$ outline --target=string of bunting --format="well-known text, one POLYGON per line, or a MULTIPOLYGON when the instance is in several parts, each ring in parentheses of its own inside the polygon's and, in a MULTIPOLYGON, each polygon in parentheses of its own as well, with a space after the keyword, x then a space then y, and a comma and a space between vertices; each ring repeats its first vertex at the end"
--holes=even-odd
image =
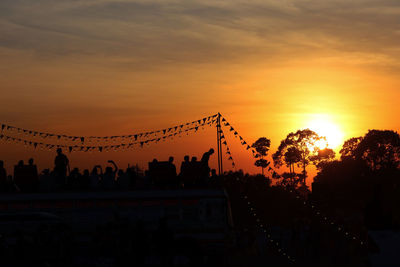
MULTIPOLYGON (((283 187, 286 190, 296 195, 295 198, 302 202, 303 205, 311 209, 316 217, 320 218, 321 222, 328 224, 335 228, 338 232, 343 234, 347 239, 358 243, 361 246, 365 246, 366 242, 362 239, 351 233, 344 228, 344 226, 337 223, 324 214, 317 208, 315 204, 308 201, 296 190, 283 187)), ((243 146, 245 146, 247 151, 251 148, 241 135, 237 132, 229 122, 224 118, 222 118, 222 122, 224 122, 223 126, 229 127, 230 132, 233 132, 234 136, 238 138, 243 146)), ((283 177, 275 171, 270 165, 267 169, 271 173, 272 177, 278 179, 283 177)), ((254 158, 259 157, 255 150, 251 149, 254 158)))
POLYGON ((221 127, 220 131, 221 135, 221 141, 223 140, 222 144, 225 146, 226 150, 226 154, 229 161, 231 161, 232 167, 232 168, 236 168, 236 165, 234 160, 232 156, 232 154, 228 145, 227 142, 225 135, 221 127))
POLYGON ((6 124, 0 122, 0 128, 2 132, 9 132, 21 134, 30 136, 34 137, 47 138, 57 138, 58 140, 79 141, 83 143, 88 140, 95 141, 100 141, 120 139, 132 139, 137 140, 143 138, 157 137, 159 134, 164 135, 170 133, 178 132, 190 126, 195 125, 201 125, 207 122, 215 121, 218 114, 214 114, 194 121, 181 124, 170 127, 164 129, 139 133, 125 135, 105 136, 75 136, 62 134, 58 134, 27 129, 6 124))
POLYGON ((253 157, 257 157, 258 154, 257 153, 244 139, 234 128, 223 116, 221 121, 224 126, 228 128, 231 133, 232 131, 235 138, 239 138, 241 145, 245 147, 246 150, 250 150, 253 155, 253 157))
POLYGON ((68 150, 70 152, 74 152, 78 151, 83 152, 92 152, 115 151, 131 149, 140 146, 141 148, 145 145, 149 145, 151 143, 157 143, 161 141, 166 141, 166 139, 170 139, 176 136, 180 136, 184 133, 188 134, 191 131, 197 132, 201 126, 212 125, 212 122, 207 122, 202 124, 173 133, 159 137, 145 140, 128 143, 123 143, 114 145, 94 146, 72 145, 65 145, 46 143, 33 141, 11 136, 0 134, 0 141, 11 142, 19 144, 23 144, 26 146, 30 146, 36 149, 37 148, 44 150, 44 149, 51 150, 61 148, 68 150))

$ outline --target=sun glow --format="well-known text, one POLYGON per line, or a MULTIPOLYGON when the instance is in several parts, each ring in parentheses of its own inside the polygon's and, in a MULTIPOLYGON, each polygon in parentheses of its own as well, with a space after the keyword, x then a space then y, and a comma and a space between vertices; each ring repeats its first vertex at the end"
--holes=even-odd
POLYGON ((328 118, 323 117, 325 118, 317 118, 313 120, 308 123, 307 128, 308 128, 316 132, 318 135, 326 137, 326 142, 323 140, 319 141, 315 144, 318 148, 323 149, 327 147, 334 149, 338 148, 343 143, 344 139, 344 135, 340 128, 328 118))

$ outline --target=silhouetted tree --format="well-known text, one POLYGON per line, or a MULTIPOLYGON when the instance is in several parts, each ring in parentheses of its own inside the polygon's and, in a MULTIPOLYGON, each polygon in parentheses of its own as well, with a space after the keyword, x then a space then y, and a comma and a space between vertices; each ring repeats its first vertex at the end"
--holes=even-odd
POLYGON ((335 153, 332 149, 328 148, 323 149, 319 150, 318 149, 317 155, 312 156, 310 157, 312 162, 314 163, 317 168, 318 169, 322 169, 325 164, 334 160, 335 158, 335 153))
POLYGON ((355 155, 354 153, 357 147, 362 140, 364 138, 360 137, 355 137, 347 140, 344 143, 341 150, 338 152, 341 154, 341 158, 342 160, 346 158, 355 159, 355 155))
POLYGON ((265 159, 263 158, 268 155, 267 154, 269 150, 270 146, 270 140, 264 137, 262 137, 252 144, 252 146, 257 152, 257 157, 259 157, 260 158, 255 161, 255 166, 260 167, 261 167, 262 171, 262 175, 264 175, 264 169, 271 163, 265 159))
POLYGON ((325 202, 327 206, 331 207, 338 212, 342 214, 353 214, 365 212, 365 218, 366 226, 370 228, 384 228, 391 227, 392 223, 396 223, 391 218, 398 218, 399 214, 398 203, 399 188, 400 183, 398 177, 400 177, 400 137, 398 133, 388 130, 371 130, 363 137, 352 138, 346 141, 340 151, 341 155, 341 160, 337 160, 323 164, 314 180, 313 189, 313 196, 320 202, 325 202), (385 210, 380 210, 382 205, 385 210))
POLYGON ((295 163, 298 167, 302 167, 302 175, 301 180, 305 185, 305 180, 307 175, 306 168, 310 163, 314 161, 319 149, 314 145, 317 141, 325 139, 325 137, 321 137, 316 133, 308 128, 303 130, 298 130, 297 132, 288 134, 287 139, 282 140, 280 145, 277 150, 273 155, 274 165, 279 168, 284 164, 290 169, 290 173, 294 173, 294 167, 295 163))
POLYGON ((288 189, 294 189, 298 187, 301 181, 301 174, 300 174, 293 172, 285 172, 281 175, 282 179, 277 184, 284 187, 288 189))
POLYGON ((372 171, 383 169, 400 168, 400 136, 398 133, 391 130, 369 130, 367 134, 363 138, 354 151, 355 158, 365 161, 368 165, 372 171))

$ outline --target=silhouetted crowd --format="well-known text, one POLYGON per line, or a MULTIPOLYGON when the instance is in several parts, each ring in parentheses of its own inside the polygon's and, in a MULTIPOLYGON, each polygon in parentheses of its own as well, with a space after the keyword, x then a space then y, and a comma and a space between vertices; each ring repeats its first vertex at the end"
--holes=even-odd
POLYGON ((101 165, 94 166, 92 170, 84 169, 82 173, 78 168, 71 169, 68 157, 63 153, 60 147, 55 158, 53 170, 45 169, 40 173, 33 159, 29 159, 27 165, 21 160, 14 167, 13 175, 7 175, 3 160, 0 163, 0 192, 43 192, 66 191, 87 191, 130 190, 148 188, 172 189, 183 188, 203 187, 217 184, 217 178, 216 171, 209 168, 209 160, 214 152, 212 148, 204 154, 199 162, 196 157, 185 156, 180 168, 180 173, 178 174, 174 162, 174 158, 170 157, 168 161, 159 161, 156 159, 149 163, 149 168, 143 173, 138 166, 129 166, 125 170, 119 169, 117 165, 114 161, 110 160, 107 162, 112 165, 107 167, 103 170, 101 165))

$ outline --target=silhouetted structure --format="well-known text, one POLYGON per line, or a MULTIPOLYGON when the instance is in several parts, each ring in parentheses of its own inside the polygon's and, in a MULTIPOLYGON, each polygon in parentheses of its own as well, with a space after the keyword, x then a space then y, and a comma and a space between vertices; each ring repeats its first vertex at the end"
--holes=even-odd
POLYGON ((62 153, 62 149, 58 147, 57 151, 57 155, 55 158, 54 165, 55 163, 54 171, 56 178, 57 187, 60 188, 64 188, 66 184, 67 169, 68 171, 69 169, 69 160, 66 155, 62 153))

